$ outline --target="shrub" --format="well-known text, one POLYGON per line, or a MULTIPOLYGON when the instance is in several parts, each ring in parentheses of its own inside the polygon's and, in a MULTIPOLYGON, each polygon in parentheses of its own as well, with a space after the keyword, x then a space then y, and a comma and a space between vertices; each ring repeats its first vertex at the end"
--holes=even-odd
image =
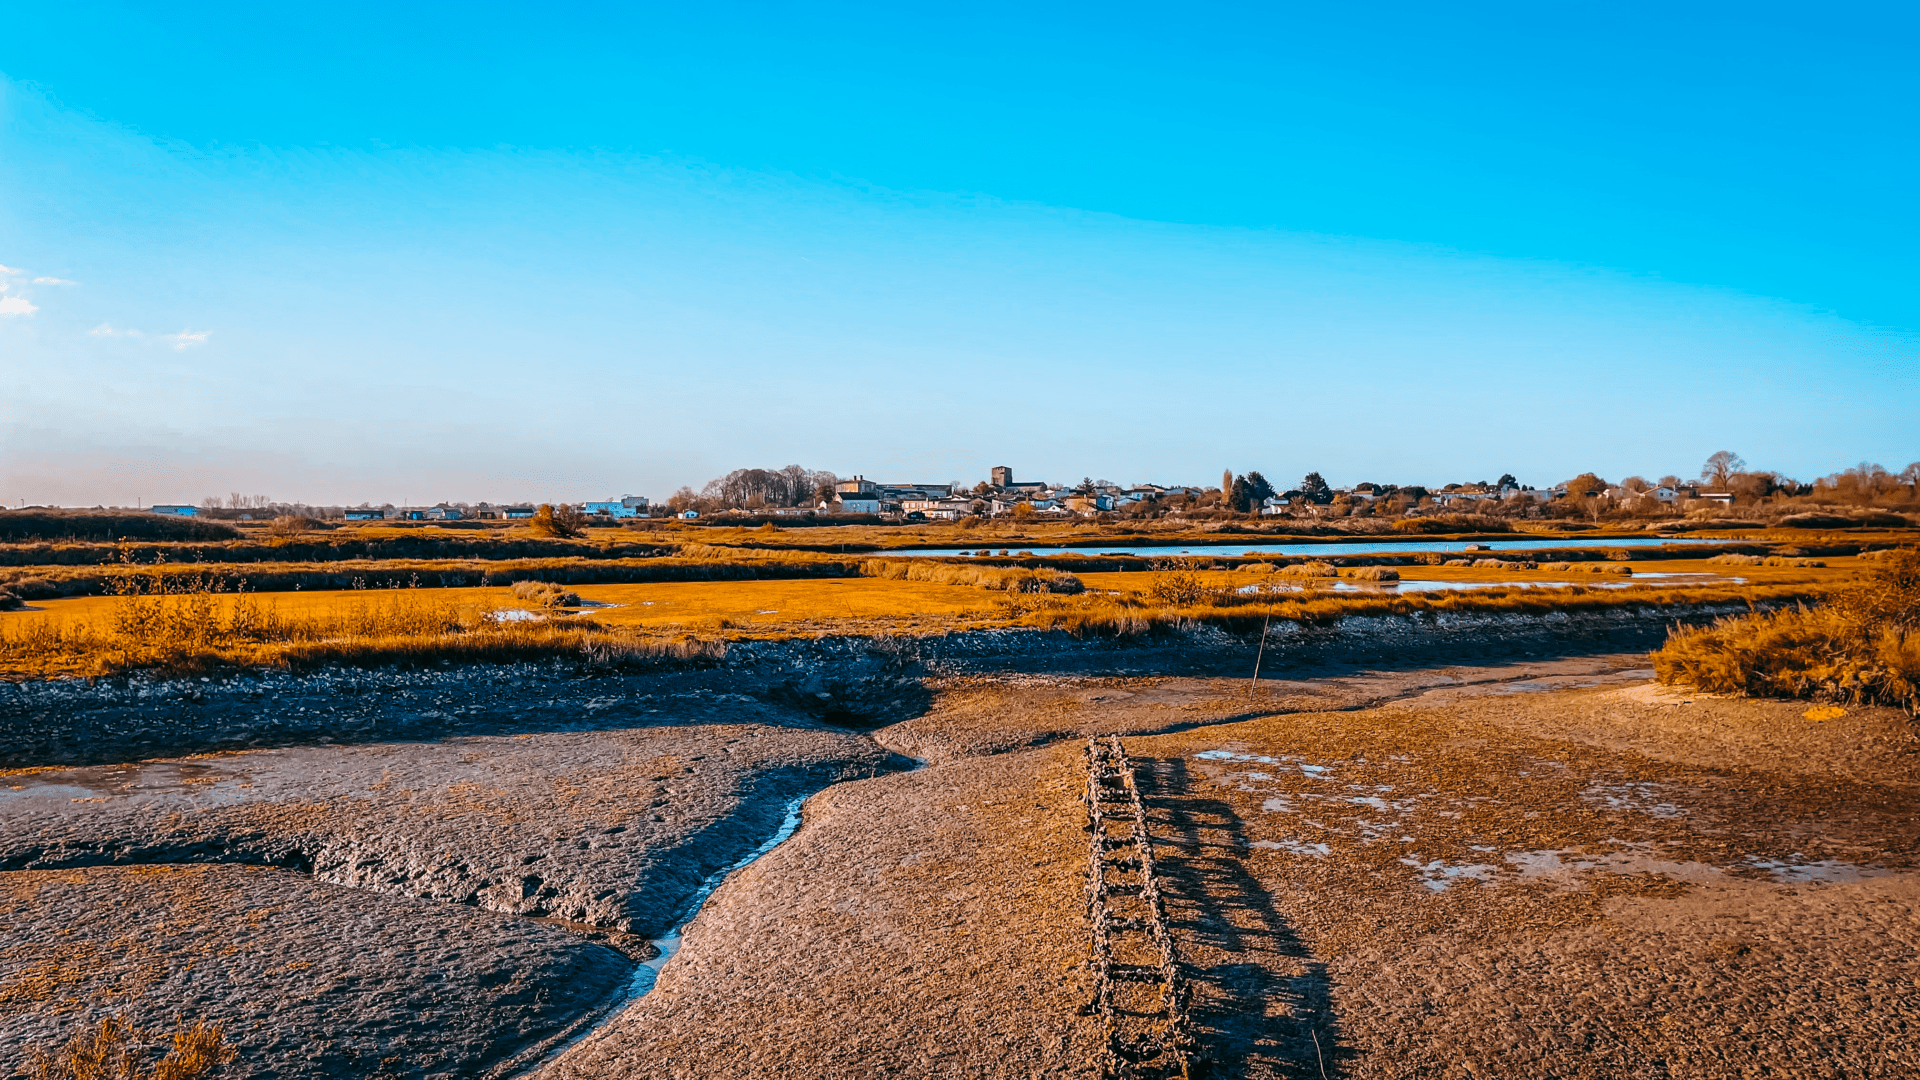
POLYGON ((33 510, 0 511, 0 542, 16 543, 39 541, 113 541, 131 539, 154 541, 222 540, 239 538, 242 534, 236 527, 223 523, 142 512, 33 510))
POLYGON ((585 534, 586 515, 577 508, 566 504, 540 504, 528 526, 535 535, 565 539, 577 538, 585 534))
POLYGON ((309 517, 293 515, 282 515, 275 518, 268 528, 269 533, 274 536, 293 536, 312 531, 326 530, 333 527, 323 522, 309 517))
POLYGON ((1676 629, 1653 657, 1656 673, 1662 682, 1687 684, 1705 691, 1894 704, 1920 712, 1920 551, 1909 548, 1883 561, 1869 577, 1817 608, 1793 608, 1720 620, 1709 627, 1676 629))
POLYGON ((1355 580, 1386 581, 1396 581, 1401 579, 1401 575, 1398 570, 1386 567, 1371 566, 1342 570, 1340 576, 1355 580))
POLYGON ((888 560, 872 559, 860 564, 862 577, 967 585, 1010 592, 1076 594, 1084 591, 1084 583, 1073 573, 1045 568, 1012 567, 1008 568, 959 565, 922 559, 908 560, 888 560))
POLYGON ((516 598, 548 608, 577 607, 581 605, 581 597, 575 592, 570 591, 557 584, 538 581, 519 581, 512 586, 511 592, 516 598))
POLYGON ((1710 557, 1705 561, 1711 565, 1752 566, 1763 565, 1766 560, 1764 556, 1749 554, 1725 553, 1710 557))
POLYGON ((1338 571, 1332 564, 1322 561, 1308 561, 1284 566, 1277 571, 1281 576, 1297 578, 1328 578, 1338 576, 1338 571))

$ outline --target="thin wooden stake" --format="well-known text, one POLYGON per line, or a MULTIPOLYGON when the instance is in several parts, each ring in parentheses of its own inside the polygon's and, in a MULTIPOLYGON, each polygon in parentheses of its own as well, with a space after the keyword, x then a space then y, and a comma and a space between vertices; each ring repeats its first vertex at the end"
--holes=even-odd
POLYGON ((1271 615, 1269 611, 1263 619, 1263 626, 1256 658, 1256 662, 1249 690, 1249 698, 1253 698, 1257 689, 1257 682, 1271 615))

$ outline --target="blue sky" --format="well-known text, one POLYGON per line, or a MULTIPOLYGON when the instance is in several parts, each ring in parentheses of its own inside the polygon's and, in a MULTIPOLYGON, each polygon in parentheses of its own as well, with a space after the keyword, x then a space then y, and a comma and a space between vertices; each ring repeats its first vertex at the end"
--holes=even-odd
POLYGON ((738 466, 799 464, 879 478, 976 481, 997 463, 1040 478, 1210 482, 1224 469, 1406 482, 1688 472, 1721 447, 1804 479, 1868 459, 1896 468, 1920 456, 1916 400, 1915 17, 1910 7, 1722 5, 1029 6, 414 6, 74 5, 9 12, 0 68, 0 500, 73 504, 190 501, 233 490, 315 502, 659 496, 738 466))

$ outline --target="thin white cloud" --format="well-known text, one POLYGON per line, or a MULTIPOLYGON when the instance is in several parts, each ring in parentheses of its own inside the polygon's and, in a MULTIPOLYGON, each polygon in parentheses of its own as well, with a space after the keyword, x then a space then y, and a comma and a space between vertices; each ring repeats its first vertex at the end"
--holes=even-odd
POLYGON ((32 278, 34 284, 40 284, 66 286, 78 285, 79 283, 75 281, 54 277, 43 276, 32 278))
POLYGON ((211 331, 198 331, 184 330, 177 334, 162 336, 164 340, 172 341, 174 350, 181 351, 193 345, 204 344, 211 335, 211 331))
POLYGON ((103 323, 87 332, 92 336, 101 337, 143 337, 142 332, 135 329, 117 330, 108 323, 103 323))
POLYGON ((31 316, 39 309, 23 296, 0 297, 0 317, 8 318, 20 316, 31 316))
POLYGON ((23 276, 28 273, 23 269, 11 268, 0 263, 0 275, 15 276, 23 276))

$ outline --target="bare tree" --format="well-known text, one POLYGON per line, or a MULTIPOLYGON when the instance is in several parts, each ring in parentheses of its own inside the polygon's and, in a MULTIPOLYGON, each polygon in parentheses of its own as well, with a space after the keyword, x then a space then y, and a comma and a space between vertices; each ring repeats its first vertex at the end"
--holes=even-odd
POLYGON ((1704 464, 1700 476, 1701 480, 1718 489, 1724 489, 1733 474, 1745 470, 1746 462, 1738 455, 1728 450, 1721 450, 1711 455, 1704 464))

